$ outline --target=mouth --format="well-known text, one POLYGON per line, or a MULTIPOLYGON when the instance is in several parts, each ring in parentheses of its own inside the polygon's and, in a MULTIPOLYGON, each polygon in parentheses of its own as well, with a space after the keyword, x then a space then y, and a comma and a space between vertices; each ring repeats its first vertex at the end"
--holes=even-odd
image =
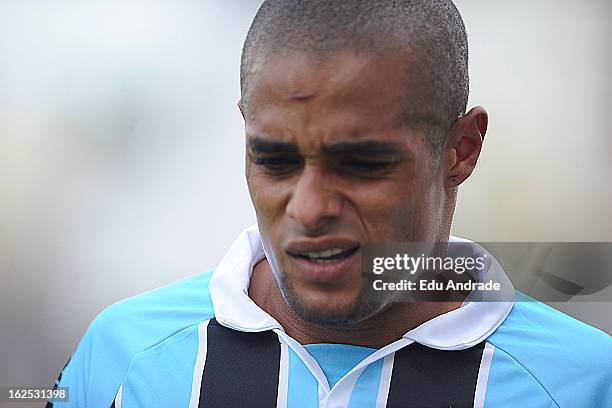
POLYGON ((314 242, 296 242, 287 246, 286 252, 301 277, 307 281, 314 283, 325 284, 336 284, 347 281, 354 273, 353 269, 358 259, 358 253, 361 247, 360 243, 352 240, 328 239, 324 241, 314 242))
POLYGON ((326 264, 333 263, 338 261, 349 257, 359 250, 359 245, 351 248, 333 248, 327 249, 320 251, 309 251, 305 252, 295 253, 288 252, 291 256, 307 260, 313 262, 321 264, 326 264))

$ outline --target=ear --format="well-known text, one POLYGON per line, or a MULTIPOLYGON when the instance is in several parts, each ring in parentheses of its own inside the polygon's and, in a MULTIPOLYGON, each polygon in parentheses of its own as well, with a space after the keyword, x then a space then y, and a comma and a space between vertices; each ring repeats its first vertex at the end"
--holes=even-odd
POLYGON ((467 113, 457 120, 449 134, 445 148, 446 175, 445 188, 452 188, 456 187, 465 181, 472 173, 477 163, 482 147, 488 124, 488 115, 485 109, 481 105, 473 108, 467 113))
POLYGON ((239 99, 237 103, 237 105, 242 115, 243 119, 245 119, 244 108, 243 104, 242 99, 239 99))

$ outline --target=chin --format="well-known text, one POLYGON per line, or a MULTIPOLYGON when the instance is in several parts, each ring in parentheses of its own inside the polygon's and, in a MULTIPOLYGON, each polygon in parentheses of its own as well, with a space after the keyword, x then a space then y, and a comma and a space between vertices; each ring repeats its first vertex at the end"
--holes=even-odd
POLYGON ((312 323, 327 326, 335 326, 352 325, 361 322, 369 317, 373 314, 368 306, 368 302, 362 301, 361 291, 353 294, 313 291, 297 291, 289 290, 283 295, 293 310, 303 319, 312 323))

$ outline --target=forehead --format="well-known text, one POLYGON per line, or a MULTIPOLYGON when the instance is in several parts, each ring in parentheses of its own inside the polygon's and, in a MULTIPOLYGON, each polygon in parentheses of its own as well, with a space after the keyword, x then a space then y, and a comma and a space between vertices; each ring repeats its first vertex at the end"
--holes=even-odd
POLYGON ((346 49, 321 56, 297 51, 277 52, 256 58, 251 67, 246 114, 247 126, 256 127, 259 132, 263 126, 268 132, 289 130, 284 128, 299 128, 300 132, 313 131, 335 133, 358 133, 378 131, 400 127, 404 113, 410 108, 410 54, 403 52, 369 53, 346 49))

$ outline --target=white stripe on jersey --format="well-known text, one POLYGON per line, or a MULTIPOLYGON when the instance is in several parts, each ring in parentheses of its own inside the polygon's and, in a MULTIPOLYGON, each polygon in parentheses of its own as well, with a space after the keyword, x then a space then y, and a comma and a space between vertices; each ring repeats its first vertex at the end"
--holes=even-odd
POLYGON ((289 368, 289 358, 288 353, 289 353, 287 344, 279 337, 280 345, 280 362, 278 384, 277 403, 276 408, 286 408, 287 404, 288 390, 289 368))
POLYGON ((485 400, 488 378, 495 347, 489 343, 485 343, 480 364, 477 380, 473 408, 483 408, 485 400))
POLYGON ((392 373, 395 354, 395 352, 385 357, 383 361, 383 365, 382 370, 378 392, 376 403, 376 408, 384 408, 387 406, 387 402, 391 380, 392 373))
POLYGON ((121 408, 122 404, 122 386, 121 384, 117 393, 114 401, 115 405, 115 408, 121 408))
POLYGON ((191 397, 190 396, 189 408, 198 408, 202 379, 207 351, 207 330, 210 320, 206 320, 198 325, 198 348, 196 360, 194 367, 193 373, 191 397))

